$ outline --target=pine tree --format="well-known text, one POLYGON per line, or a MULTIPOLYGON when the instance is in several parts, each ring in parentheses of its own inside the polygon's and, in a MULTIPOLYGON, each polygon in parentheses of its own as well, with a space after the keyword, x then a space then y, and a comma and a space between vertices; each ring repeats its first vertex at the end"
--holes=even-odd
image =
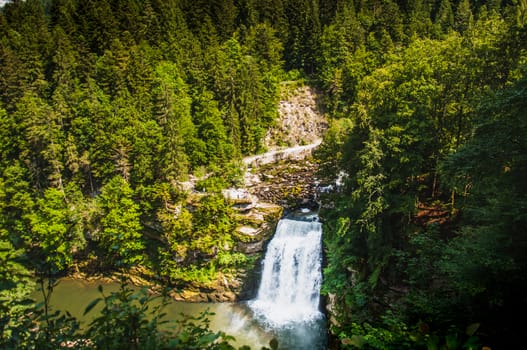
POLYGON ((163 129, 164 142, 163 147, 164 156, 162 170, 163 175, 169 180, 175 180, 183 177, 188 173, 189 167, 189 156, 195 138, 196 132, 191 116, 191 100, 188 94, 188 88, 180 75, 179 69, 175 64, 168 62, 160 62, 155 69, 154 82, 154 110, 153 112, 158 123, 163 129))

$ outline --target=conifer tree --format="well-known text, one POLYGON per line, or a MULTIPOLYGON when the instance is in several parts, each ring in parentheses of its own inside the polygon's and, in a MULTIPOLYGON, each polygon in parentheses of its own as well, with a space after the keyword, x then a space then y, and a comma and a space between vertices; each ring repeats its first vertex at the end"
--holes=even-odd
POLYGON ((140 220, 140 213, 138 204, 134 200, 134 193, 127 182, 121 176, 116 176, 104 185, 98 198, 97 203, 100 213, 100 231, 95 234, 95 239, 103 252, 103 256, 107 263, 120 268, 126 268, 143 262, 143 255, 144 245, 141 233, 142 226, 140 220))

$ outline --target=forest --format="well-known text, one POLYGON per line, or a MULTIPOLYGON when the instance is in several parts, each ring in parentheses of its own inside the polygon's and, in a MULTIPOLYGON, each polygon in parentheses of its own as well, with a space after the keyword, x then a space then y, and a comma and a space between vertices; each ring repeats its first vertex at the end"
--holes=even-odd
POLYGON ((0 347, 37 349, 69 347, 117 349, 229 349, 229 335, 212 333, 190 321, 172 338, 159 330, 159 318, 146 320, 147 309, 129 303, 131 299, 147 300, 123 286, 120 293, 103 298, 106 310, 85 334, 68 315, 53 314, 28 300, 37 279, 67 275, 77 269, 112 271, 145 268, 167 287, 211 279, 216 273, 242 266, 248 258, 232 249, 234 216, 221 190, 240 183, 243 156, 264 152, 263 137, 276 120, 280 84, 299 79, 321 90, 321 107, 331 124, 315 156, 322 177, 333 180, 338 173, 345 181, 337 190, 324 196, 320 215, 324 223, 325 261, 323 292, 332 307, 330 329, 335 349, 509 349, 523 346, 527 341, 522 318, 527 310, 527 0, 109 0, 9 0, 0 11, 0 347), (190 209, 182 183, 197 178, 204 195, 190 209), (120 300, 126 306, 123 319, 111 306, 120 300))

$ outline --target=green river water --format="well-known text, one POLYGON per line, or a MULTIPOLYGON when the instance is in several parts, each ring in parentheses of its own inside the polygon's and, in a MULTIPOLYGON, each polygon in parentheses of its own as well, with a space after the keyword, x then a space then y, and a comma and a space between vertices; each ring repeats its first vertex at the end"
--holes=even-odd
MULTIPOLYGON (((270 340, 275 336, 272 331, 266 330, 253 319, 249 308, 242 303, 195 303, 172 301, 163 309, 167 315, 164 320, 179 320, 183 318, 182 314, 196 316, 207 310, 215 315, 209 316, 211 329, 215 331, 223 331, 235 337, 237 346, 248 345, 253 349, 259 349, 263 346, 268 346, 270 340)), ((98 286, 102 284, 104 293, 107 295, 119 289, 119 284, 94 282, 72 279, 61 279, 53 291, 51 298, 51 307, 55 310, 67 311, 81 322, 81 327, 86 326, 101 309, 103 304, 100 303, 91 311, 87 315, 83 315, 86 306, 95 299, 101 297, 98 286)), ((39 302, 43 299, 41 292, 37 289, 34 296, 39 302)))

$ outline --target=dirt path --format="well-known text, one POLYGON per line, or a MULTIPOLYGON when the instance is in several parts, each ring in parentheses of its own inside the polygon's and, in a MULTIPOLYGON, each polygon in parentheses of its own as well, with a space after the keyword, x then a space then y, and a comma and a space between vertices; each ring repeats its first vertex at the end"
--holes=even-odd
POLYGON ((254 167, 268 164, 284 160, 298 160, 302 159, 311 154, 314 149, 321 144, 322 140, 318 138, 316 141, 310 144, 306 145, 296 146, 283 149, 274 150, 258 155, 250 156, 243 159, 244 164, 249 167, 254 167))

